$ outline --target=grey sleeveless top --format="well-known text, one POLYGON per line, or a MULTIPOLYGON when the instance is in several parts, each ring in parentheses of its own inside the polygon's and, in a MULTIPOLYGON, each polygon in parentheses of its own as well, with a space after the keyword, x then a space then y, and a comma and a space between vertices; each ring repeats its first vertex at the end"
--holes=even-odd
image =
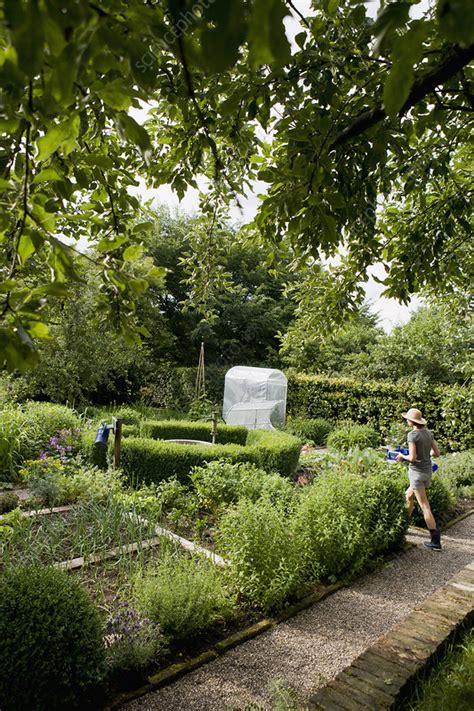
POLYGON ((407 440, 415 444, 416 448, 416 462, 409 464, 409 472, 415 474, 431 475, 432 471, 432 465, 430 453, 433 440, 433 435, 431 431, 426 429, 415 429, 408 433, 407 440))

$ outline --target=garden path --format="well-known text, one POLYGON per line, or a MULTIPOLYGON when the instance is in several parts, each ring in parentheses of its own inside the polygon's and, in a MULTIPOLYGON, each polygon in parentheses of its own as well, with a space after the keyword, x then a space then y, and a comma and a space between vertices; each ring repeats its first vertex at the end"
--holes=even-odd
POLYGON ((422 544, 427 537, 423 532, 411 528, 408 539, 417 546, 406 551, 380 569, 359 579, 349 587, 341 590, 285 622, 236 648, 171 685, 150 693, 126 705, 127 711, 223 711, 238 709, 272 709, 270 688, 278 678, 284 686, 294 689, 302 703, 318 688, 334 677, 377 639, 404 618, 428 596, 474 559, 474 514, 447 530, 443 537, 443 550, 440 554, 427 551, 422 544))

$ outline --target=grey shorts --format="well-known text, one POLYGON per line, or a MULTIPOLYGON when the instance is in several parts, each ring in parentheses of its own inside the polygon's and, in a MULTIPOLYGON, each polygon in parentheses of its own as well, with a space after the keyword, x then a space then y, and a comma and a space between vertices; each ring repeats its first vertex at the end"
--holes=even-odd
POLYGON ((417 472, 410 472, 409 470, 408 474, 410 483, 410 487, 414 490, 422 488, 428 488, 431 482, 432 477, 432 473, 428 474, 421 473, 417 472))

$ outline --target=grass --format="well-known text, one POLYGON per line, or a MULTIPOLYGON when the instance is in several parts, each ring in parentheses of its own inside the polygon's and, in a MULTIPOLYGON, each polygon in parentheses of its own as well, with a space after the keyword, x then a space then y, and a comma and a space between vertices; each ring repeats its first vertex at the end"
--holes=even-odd
POLYGON ((450 646, 443 657, 427 678, 421 681, 412 697, 401 706, 401 711, 472 711, 474 707, 474 630, 472 626, 463 636, 459 642, 450 646))

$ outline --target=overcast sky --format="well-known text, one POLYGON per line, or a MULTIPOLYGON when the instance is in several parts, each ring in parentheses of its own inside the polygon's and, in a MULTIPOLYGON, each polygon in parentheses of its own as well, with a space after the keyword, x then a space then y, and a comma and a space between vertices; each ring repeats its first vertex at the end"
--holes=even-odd
MULTIPOLYGON (((366 286, 367 299, 371 302, 373 311, 379 314, 381 324, 386 331, 390 332, 394 326, 405 322, 410 318, 410 313, 420 305, 420 300, 414 297, 408 307, 399 304, 396 300, 380 297, 384 287, 370 279, 366 286)), ((155 205, 166 205, 172 209, 179 208, 189 213, 197 211, 199 207, 198 192, 190 188, 181 202, 169 186, 162 186, 157 189, 146 189, 143 181, 141 186, 133 190, 134 194, 146 200, 152 199, 155 205)), ((265 189, 265 184, 256 183, 251 193, 241 200, 242 210, 236 207, 231 208, 230 214, 233 220, 240 223, 247 223, 254 217, 260 201, 258 197, 265 189)), ((301 26, 297 17, 285 19, 287 36, 292 43, 296 34, 301 31, 301 26)), ((310 0, 295 0, 294 4, 302 14, 309 14, 310 0)), ((413 7, 411 12, 413 16, 421 16, 428 6, 428 0, 422 0, 418 5, 413 7)), ((367 3, 368 14, 375 17, 379 3, 376 1, 367 3)), ((137 120, 144 119, 146 112, 133 112, 137 120)), ((380 266, 371 271, 379 276, 383 276, 383 268, 380 266)))

